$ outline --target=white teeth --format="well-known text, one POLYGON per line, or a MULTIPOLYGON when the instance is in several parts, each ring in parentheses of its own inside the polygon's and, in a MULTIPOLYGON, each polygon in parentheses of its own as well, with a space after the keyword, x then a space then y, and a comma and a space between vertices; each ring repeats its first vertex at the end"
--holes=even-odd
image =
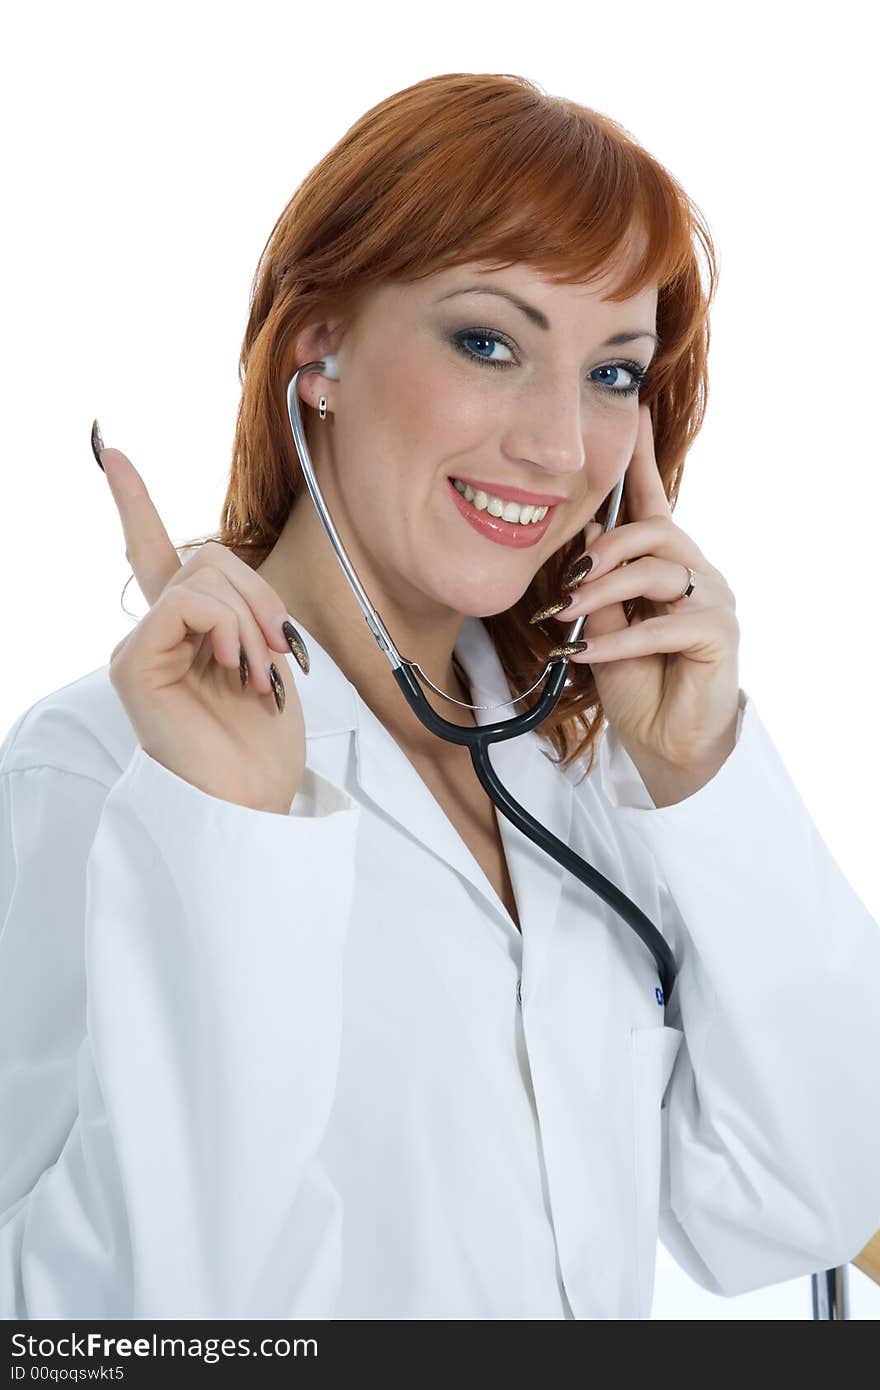
POLYGON ((477 491, 457 479, 453 479, 453 484, 457 491, 478 510, 487 510, 490 514, 515 524, 524 524, 541 521, 545 517, 548 510, 548 506, 538 507, 531 505, 521 506, 513 502, 506 501, 488 494, 481 490, 477 491))

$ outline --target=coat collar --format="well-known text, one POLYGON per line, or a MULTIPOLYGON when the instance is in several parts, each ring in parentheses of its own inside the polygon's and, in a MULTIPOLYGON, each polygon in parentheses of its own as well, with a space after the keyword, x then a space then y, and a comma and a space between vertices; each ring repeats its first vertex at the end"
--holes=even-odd
MULTIPOLYGON (((360 800, 369 800, 423 846, 444 860, 471 884, 519 938, 511 918, 479 864, 410 761, 334 661, 296 616, 291 614, 306 643, 310 657, 310 673, 304 677, 290 655, 291 670, 302 705, 308 742, 310 765, 321 771, 321 738, 353 733, 356 741, 356 772, 360 800)), ((573 794, 572 784, 551 759, 557 756, 541 734, 534 731, 513 740, 491 745, 490 760, 500 779, 519 803, 565 844, 569 842, 573 794)), ((545 951, 549 931, 556 917, 564 869, 500 813, 496 813, 521 922, 524 949, 536 957, 545 951)), ((478 705, 494 705, 511 697, 493 642, 480 618, 466 616, 454 649, 478 705)), ((513 708, 475 710, 478 726, 513 716, 513 708)))

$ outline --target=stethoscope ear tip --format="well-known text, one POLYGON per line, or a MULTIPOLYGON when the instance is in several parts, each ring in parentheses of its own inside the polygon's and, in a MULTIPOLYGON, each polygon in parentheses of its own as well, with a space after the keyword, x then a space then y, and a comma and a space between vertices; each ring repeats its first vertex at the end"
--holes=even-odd
POLYGON ((328 355, 323 359, 324 363, 323 374, 331 380, 339 380, 339 372, 335 355, 328 355))

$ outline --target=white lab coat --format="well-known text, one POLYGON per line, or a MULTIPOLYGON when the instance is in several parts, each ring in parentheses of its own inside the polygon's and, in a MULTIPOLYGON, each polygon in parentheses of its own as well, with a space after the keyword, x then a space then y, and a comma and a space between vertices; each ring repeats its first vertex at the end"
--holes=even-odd
MULTIPOLYGON (((657 1233, 690 1276, 715 1294, 732 1295, 849 1261, 880 1226, 880 1052, 877 1028, 880 932, 821 839, 749 697, 741 690, 737 746, 713 780, 681 804, 655 809, 633 764, 608 730, 594 774, 575 787, 584 766, 561 772, 539 732, 491 748, 491 762, 516 799, 640 905, 673 946, 680 971, 666 1027, 653 957, 614 911, 498 814, 523 930, 521 935, 475 859, 396 743, 298 618, 312 661, 310 675, 287 663, 305 709, 308 769, 287 818, 207 796, 143 752, 103 667, 39 701, 16 720, 0 751, 0 1063, 0 1313, 5 1318, 633 1319, 650 1317, 657 1233)), ((510 698, 483 622, 467 618, 455 650, 480 704, 510 698)))

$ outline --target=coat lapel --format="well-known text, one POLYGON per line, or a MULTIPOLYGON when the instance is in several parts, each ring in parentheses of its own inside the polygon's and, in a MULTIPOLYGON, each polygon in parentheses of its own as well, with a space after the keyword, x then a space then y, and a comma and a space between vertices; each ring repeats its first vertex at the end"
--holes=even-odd
MULTIPOLYGON (((302 704, 309 745, 309 762, 320 768, 320 746, 314 741, 330 734, 354 732, 356 741, 356 775, 361 798, 395 821, 402 830, 464 877, 518 937, 512 919, 477 861, 412 764, 351 683, 296 616, 292 615, 309 648, 311 668, 307 678, 292 666, 302 704)), ((564 869, 496 810, 497 818, 522 926, 524 958, 528 957, 528 990, 533 989, 558 908, 564 869)), ((516 739, 491 745, 488 756, 499 778, 525 810, 567 845, 569 841, 573 796, 572 784, 547 755, 553 749, 536 731, 516 739)), ((486 707, 511 699, 506 680, 489 634, 479 618, 465 618, 454 652, 467 676, 475 703, 486 707)), ((480 726, 511 717, 513 709, 477 709, 474 716, 480 726)))

